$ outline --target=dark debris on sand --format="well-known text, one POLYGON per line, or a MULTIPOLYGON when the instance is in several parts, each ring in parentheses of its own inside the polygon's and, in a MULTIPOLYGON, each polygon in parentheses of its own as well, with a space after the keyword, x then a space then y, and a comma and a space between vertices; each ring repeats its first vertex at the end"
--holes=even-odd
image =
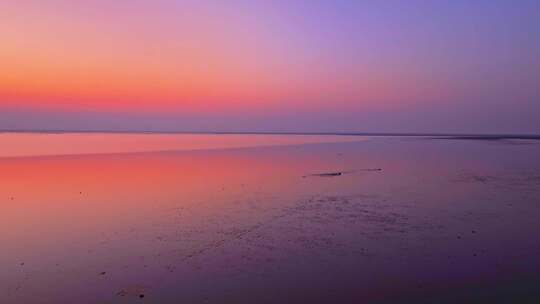
POLYGON ((332 176, 340 176, 344 173, 342 172, 330 172, 328 173, 312 174, 312 176, 331 177, 332 176))
POLYGON ((310 176, 321 177, 333 177, 340 176, 346 174, 353 173, 357 171, 367 171, 369 172, 382 171, 382 168, 364 168, 366 169, 361 169, 350 171, 342 171, 328 172, 313 174, 303 176, 303 178, 310 176))

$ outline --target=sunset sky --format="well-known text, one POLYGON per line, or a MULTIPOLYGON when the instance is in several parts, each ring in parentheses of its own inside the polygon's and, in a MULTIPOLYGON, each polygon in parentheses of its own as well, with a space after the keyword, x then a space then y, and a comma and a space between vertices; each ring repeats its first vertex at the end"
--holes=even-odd
POLYGON ((6 0, 0 2, 0 129, 65 130, 235 131, 366 132, 540 133, 540 1, 459 0, 442 1, 266 1, 94 0, 6 0))

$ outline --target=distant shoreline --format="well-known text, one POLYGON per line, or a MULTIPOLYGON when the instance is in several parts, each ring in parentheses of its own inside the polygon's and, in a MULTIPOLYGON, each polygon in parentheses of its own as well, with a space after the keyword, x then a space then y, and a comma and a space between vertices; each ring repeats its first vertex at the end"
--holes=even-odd
POLYGON ((431 137, 435 139, 478 140, 491 140, 514 139, 529 139, 540 140, 540 134, 483 134, 473 133, 469 134, 463 133, 388 133, 384 132, 380 133, 362 132, 270 132, 272 131, 262 132, 234 131, 156 131, 134 130, 121 130, 117 131, 107 130, 0 130, 0 133, 34 133, 53 134, 76 133, 98 133, 121 134, 203 134, 226 135, 318 135, 322 136, 326 135, 341 136, 371 136, 382 137, 386 136, 399 137, 431 137))

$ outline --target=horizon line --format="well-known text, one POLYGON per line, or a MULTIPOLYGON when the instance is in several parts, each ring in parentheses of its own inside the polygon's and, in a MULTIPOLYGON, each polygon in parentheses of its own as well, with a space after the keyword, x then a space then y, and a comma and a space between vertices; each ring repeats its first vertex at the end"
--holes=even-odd
POLYGON ((351 131, 343 132, 336 131, 314 132, 288 131, 192 131, 140 130, 109 130, 89 129, 71 130, 53 129, 43 130, 21 129, 0 129, 0 133, 91 133, 110 133, 133 134, 192 134, 239 135, 327 135, 350 136, 395 136, 412 137, 416 136, 429 137, 448 137, 478 139, 540 139, 540 134, 522 133, 459 133, 437 132, 355 132, 351 131))

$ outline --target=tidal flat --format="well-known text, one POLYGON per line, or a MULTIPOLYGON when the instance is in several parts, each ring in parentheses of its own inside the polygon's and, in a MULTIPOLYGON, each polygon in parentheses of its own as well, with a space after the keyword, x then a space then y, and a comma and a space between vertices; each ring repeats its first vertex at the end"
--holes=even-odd
POLYGON ((540 295, 540 141, 535 139, 511 139, 483 140, 421 136, 398 137, 313 136, 307 139, 282 135, 271 138, 264 135, 228 140, 233 135, 213 135, 220 144, 199 144, 182 150, 182 142, 206 143, 203 134, 176 141, 175 135, 157 140, 152 133, 142 138, 107 134, 69 143, 75 135, 39 134, 44 153, 26 153, 38 150, 28 135, 4 134, 2 147, 9 146, 0 157, 0 303, 418 303, 539 303, 540 295))

